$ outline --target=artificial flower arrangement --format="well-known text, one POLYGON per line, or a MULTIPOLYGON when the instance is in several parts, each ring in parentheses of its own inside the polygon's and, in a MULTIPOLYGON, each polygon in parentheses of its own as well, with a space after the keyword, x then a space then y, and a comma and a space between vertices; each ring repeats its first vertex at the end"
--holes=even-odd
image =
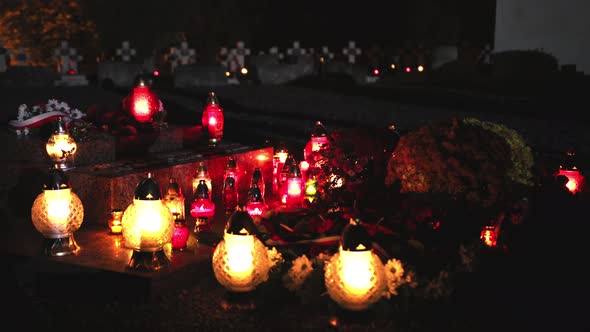
POLYGON ((37 128, 45 124, 54 120, 58 117, 63 117, 67 123, 83 120, 86 115, 85 113, 76 108, 71 107, 65 102, 54 99, 50 99, 45 103, 41 103, 30 107, 26 104, 22 104, 18 107, 17 118, 14 120, 9 121, 9 125, 13 127, 17 135, 28 135, 32 129, 37 128))

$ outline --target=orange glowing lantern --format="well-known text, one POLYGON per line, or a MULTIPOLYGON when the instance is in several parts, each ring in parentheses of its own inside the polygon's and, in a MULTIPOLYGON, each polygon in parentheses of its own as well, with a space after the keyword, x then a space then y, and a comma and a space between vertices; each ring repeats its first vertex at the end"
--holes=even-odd
POLYGON ((217 245, 213 253, 212 262, 214 274, 218 282, 231 292, 248 292, 253 290, 260 284, 268 279, 268 275, 270 268, 270 261, 268 257, 268 252, 265 246, 256 236, 257 232, 253 220, 245 211, 238 209, 231 216, 228 220, 225 228, 223 240, 217 245))
POLYGON ((309 140, 304 149, 304 157, 305 161, 313 152, 321 151, 319 150, 330 146, 330 142, 327 131, 323 124, 317 120, 312 130, 310 141, 309 140))
POLYGON ((160 101, 156 94, 151 91, 148 84, 145 80, 140 78, 137 85, 133 89, 131 93, 124 99, 124 108, 131 113, 135 120, 141 123, 145 123, 152 122, 154 115, 160 110, 160 101))
POLYGON ((208 219, 214 216, 215 212, 215 204, 211 201, 208 188, 206 184, 205 180, 200 180, 199 184, 196 189, 195 194, 195 198, 191 205, 190 213, 192 217, 196 218, 194 231, 198 232, 203 229, 208 229, 210 225, 208 219))
POLYGON ((496 226, 494 226, 488 225, 483 228, 480 235, 480 238, 487 246, 491 247, 495 247, 497 244, 498 234, 498 230, 496 226))
POLYGON ((372 249, 372 240, 366 229, 358 220, 351 219, 349 224, 345 228, 342 234, 338 253, 334 254, 331 259, 326 262, 324 277, 326 289, 330 298, 343 308, 348 310, 357 311, 365 310, 380 299, 387 287, 385 268, 380 258, 372 249))
POLYGON ((143 271, 149 272, 159 270, 168 266, 170 262, 164 252, 164 245, 170 243, 174 232, 174 223, 173 216, 168 207, 164 203, 162 199, 160 187, 157 181, 153 178, 151 173, 147 173, 147 177, 140 182, 135 190, 133 203, 127 207, 123 215, 122 224, 122 235, 125 240, 126 246, 133 249, 133 253, 127 267, 132 270, 143 271))
POLYGON ((202 116, 202 126, 207 129, 209 137, 209 142, 213 144, 217 143, 221 140, 223 136, 224 122, 224 117, 223 110, 220 106, 216 95, 214 92, 210 92, 208 98, 207 103, 203 111, 202 116))
POLYGON ((572 194, 576 194, 583 190, 585 177, 583 175, 577 165, 575 152, 568 151, 564 159, 559 166, 559 170, 555 175, 556 177, 561 175, 567 177, 568 181, 564 184, 567 188, 572 194))
POLYGON ((80 199, 72 190, 70 186, 69 181, 64 171, 56 167, 50 170, 49 174, 43 184, 43 192, 37 196, 31 209, 31 216, 34 227, 43 235, 44 239, 43 251, 45 255, 52 256, 61 256, 77 254, 80 248, 73 237, 73 233, 79 229, 83 221, 84 213, 83 205, 80 199))
POLYGON ((110 234, 116 235, 121 234, 122 230, 122 219, 123 211, 120 209, 113 209, 111 212, 111 216, 109 220, 108 221, 108 227, 110 231, 110 234))

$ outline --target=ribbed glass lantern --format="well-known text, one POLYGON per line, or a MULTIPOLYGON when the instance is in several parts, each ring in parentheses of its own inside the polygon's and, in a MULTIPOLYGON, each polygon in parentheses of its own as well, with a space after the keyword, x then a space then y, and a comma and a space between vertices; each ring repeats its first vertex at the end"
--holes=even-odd
POLYGON ((83 205, 80 199, 72 190, 70 186, 69 181, 64 171, 57 167, 51 169, 43 184, 43 192, 36 197, 31 209, 31 214, 33 225, 45 238, 43 252, 49 256, 63 256, 77 253, 80 248, 73 237, 73 233, 79 229, 83 221, 84 215, 84 210, 83 205))
POLYGON ((155 271, 167 266, 169 262, 163 251, 164 245, 171 242, 175 225, 171 211, 163 202, 159 185, 157 181, 153 178, 151 173, 147 173, 147 177, 140 182, 135 191, 133 203, 124 211, 122 222, 122 234, 127 247, 133 249, 133 254, 129 263, 128 267, 134 270, 149 271, 155 271))
POLYGON ((217 245, 213 254, 212 263, 215 276, 218 282, 231 292, 246 292, 254 290, 257 286, 268 279, 270 264, 266 247, 255 235, 256 232, 253 220, 246 211, 238 208, 229 218, 225 228, 223 240, 217 245))
POLYGON ((359 221, 351 219, 350 224, 346 226, 343 232, 339 252, 333 255, 331 259, 326 262, 324 275, 326 288, 331 299, 344 309, 355 311, 367 310, 371 305, 378 301, 385 291, 387 286, 384 265, 378 255, 373 252, 371 239, 365 227, 361 225, 359 221))

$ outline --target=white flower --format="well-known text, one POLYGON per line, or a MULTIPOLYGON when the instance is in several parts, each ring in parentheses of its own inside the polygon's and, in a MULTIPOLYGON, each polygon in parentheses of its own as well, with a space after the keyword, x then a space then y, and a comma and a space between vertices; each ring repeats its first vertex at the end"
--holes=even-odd
POLYGON ((22 133, 20 129, 16 129, 16 132, 17 136, 20 136, 22 133))
POLYGON ((286 286, 288 289, 293 291, 301 287, 301 286, 307 278, 313 271, 313 267, 311 262, 306 255, 302 255, 294 260, 291 267, 288 272, 289 281, 286 286))
POLYGON ((71 118, 76 119, 81 119, 84 115, 81 111, 77 109, 73 109, 70 114, 71 118))
POLYGON ((28 108, 26 104, 22 104, 18 107, 19 115, 22 110, 24 112, 27 111, 28 108))
POLYGON ((49 99, 46 105, 46 107, 48 110, 51 109, 55 109, 59 107, 59 101, 55 99, 49 99))
POLYGON ((25 127, 23 131, 24 135, 28 135, 29 134, 29 130, 28 127, 25 127))
POLYGON ((271 268, 280 263, 282 263, 285 261, 284 260, 281 253, 277 251, 277 250, 274 246, 272 249, 268 249, 267 252, 269 260, 271 263, 270 268, 271 266, 271 268))
POLYGON ((58 104, 58 109, 59 109, 64 112, 67 113, 71 112, 70 111, 70 108, 68 104, 64 102, 62 102, 58 104))
POLYGON ((29 118, 29 114, 26 110, 26 106, 25 109, 23 109, 19 108, 17 119, 20 122, 24 121, 25 119, 29 118))
POLYGON ((41 113, 42 111, 41 107, 37 106, 39 105, 34 105, 32 109, 34 113, 41 113))

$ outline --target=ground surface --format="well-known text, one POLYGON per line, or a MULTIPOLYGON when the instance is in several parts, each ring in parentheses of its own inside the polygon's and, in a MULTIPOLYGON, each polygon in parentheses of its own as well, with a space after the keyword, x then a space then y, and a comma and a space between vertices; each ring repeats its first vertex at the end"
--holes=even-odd
MULTIPOLYGON (((223 307, 227 294, 217 283, 211 270, 196 271, 194 281, 155 299, 103 293, 93 288, 93 275, 72 276, 58 273, 32 277, 26 273, 30 260, 2 255, 6 272, 2 290, 9 308, 3 310, 2 319, 16 330, 40 330, 115 331, 122 330, 169 331, 263 331, 340 330, 347 331, 513 331, 544 330, 554 327, 569 331, 578 330, 581 314, 573 302, 584 299, 579 288, 579 251, 583 233, 578 224, 588 219, 579 215, 551 213, 552 222, 540 225, 539 242, 521 255, 502 260, 502 264, 493 264, 474 281, 465 280, 455 302, 400 306, 376 305, 371 323, 361 317, 357 322, 349 320, 324 296, 309 303, 302 302, 275 282, 261 288, 254 296, 259 309, 252 311, 239 310, 235 307, 223 307), (329 323, 332 317, 339 317, 341 322, 335 330, 329 323), (47 288, 48 280, 54 280, 59 289, 47 288)), ((567 147, 574 145, 585 160, 590 146, 589 123, 579 120, 579 112, 570 112, 575 107, 568 98, 551 97, 552 105, 542 98, 510 99, 494 96, 477 97, 474 93, 442 93, 438 90, 383 87, 377 89, 345 87, 322 87, 307 84, 282 87, 246 86, 216 88, 226 112, 226 134, 228 139, 246 142, 284 141, 301 150, 313 121, 321 117, 329 127, 348 126, 379 127, 393 121, 404 132, 424 122, 468 114, 485 119, 501 121, 521 131, 543 159, 553 159, 567 147)), ((0 108, 2 123, 15 118, 17 106, 23 103, 32 104, 54 98, 83 109, 93 104, 116 108, 126 92, 106 91, 96 88, 28 88, 10 87, 3 90, 0 108)), ((197 124, 208 88, 178 92, 164 87, 158 92, 169 110, 169 122, 197 124)), ((8 207, 3 204, 3 216, 9 216, 8 207)))

